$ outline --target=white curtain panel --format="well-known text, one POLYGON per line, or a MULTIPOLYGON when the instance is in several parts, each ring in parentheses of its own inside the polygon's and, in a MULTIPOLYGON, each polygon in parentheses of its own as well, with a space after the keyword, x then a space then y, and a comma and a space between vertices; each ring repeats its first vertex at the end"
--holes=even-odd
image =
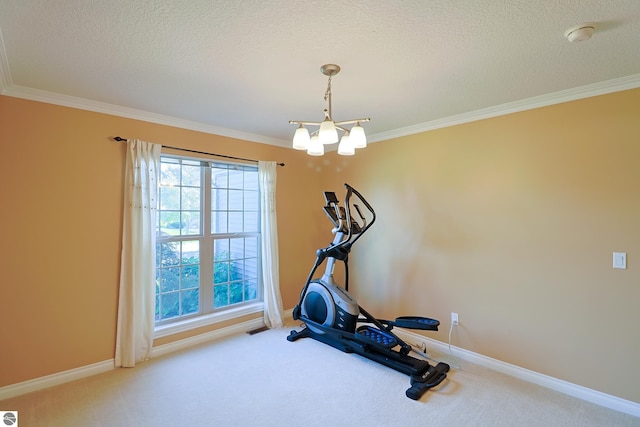
POLYGON ((155 267, 156 245, 155 233, 159 175, 160 171, 160 145, 133 139, 127 141, 121 264, 115 361, 117 367, 132 367, 150 357, 153 341, 155 302, 155 267))
POLYGON ((261 202, 261 228, 262 270, 264 305, 264 323, 270 328, 279 328, 283 326, 283 311, 279 283, 279 265, 276 202, 276 162, 258 161, 261 202))

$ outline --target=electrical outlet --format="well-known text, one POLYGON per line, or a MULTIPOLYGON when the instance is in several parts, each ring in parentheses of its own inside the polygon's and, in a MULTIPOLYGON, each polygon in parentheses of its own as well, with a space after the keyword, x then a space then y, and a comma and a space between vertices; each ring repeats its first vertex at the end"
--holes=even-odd
POLYGON ((452 312, 451 315, 451 321, 452 325, 456 325, 455 326, 459 325, 459 322, 458 313, 452 312))

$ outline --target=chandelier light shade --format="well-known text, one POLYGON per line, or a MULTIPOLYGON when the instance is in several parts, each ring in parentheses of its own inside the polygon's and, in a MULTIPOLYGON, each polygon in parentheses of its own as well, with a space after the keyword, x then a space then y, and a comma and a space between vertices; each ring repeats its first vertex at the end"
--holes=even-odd
POLYGON ((355 126, 353 126, 350 132, 350 141, 354 148, 365 148, 367 145, 367 141, 365 133, 363 129, 358 121, 355 126))
POLYGON ((332 104, 331 81, 333 76, 339 73, 340 67, 334 64, 325 64, 320 69, 323 74, 328 77, 328 83, 324 99, 328 103, 328 107, 324 111, 325 118, 322 122, 299 121, 289 121, 289 123, 298 125, 293 138, 293 148, 297 150, 306 150, 309 155, 316 156, 320 156, 324 155, 324 145, 334 144, 340 141, 338 148, 338 154, 343 155, 354 155, 356 148, 365 148, 367 144, 366 134, 360 123, 370 121, 370 118, 361 118, 335 122, 332 116, 332 104), (306 126, 314 126, 319 128, 310 133, 306 126), (351 124, 355 124, 350 130, 343 126, 351 124), (342 139, 339 135, 339 131, 343 133, 342 139))
POLYGON ((293 148, 297 150, 308 150, 310 143, 310 135, 307 129, 300 125, 296 130, 293 140, 293 148))
POLYGON ((311 135, 309 146, 306 153, 312 156, 323 156, 324 154, 324 144, 319 140, 319 136, 316 134, 312 136, 311 135))
POLYGON ((347 132, 346 132, 341 139, 338 148, 338 154, 341 155, 354 155, 355 153, 355 148, 350 139, 349 133, 347 132))
POLYGON ((321 122, 318 134, 321 143, 326 145, 331 144, 338 142, 338 133, 334 122, 327 116, 323 122, 321 122))

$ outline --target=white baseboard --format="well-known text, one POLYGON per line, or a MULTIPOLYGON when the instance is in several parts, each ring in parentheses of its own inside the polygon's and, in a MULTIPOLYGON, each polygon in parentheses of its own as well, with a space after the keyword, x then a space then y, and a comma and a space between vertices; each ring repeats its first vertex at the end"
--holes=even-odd
MULTIPOLYGON (((569 395, 585 401, 634 416, 640 418, 640 403, 631 401, 607 394, 533 371, 454 346, 450 346, 454 356, 458 358, 543 387, 569 395)), ((449 345, 444 343, 407 330, 399 329, 393 329, 396 334, 410 343, 426 342, 427 346, 436 349, 439 353, 449 354, 449 345)))
POLYGON ((6 399, 20 395, 40 390, 72 381, 98 374, 114 369, 114 359, 111 359, 61 372, 6 386, 0 388, 0 400, 6 399))
MULTIPOLYGON (((41 377, 11 385, 0 387, 0 400, 2 400, 40 390, 65 383, 102 373, 115 369, 114 359, 110 359, 81 367, 41 377)), ((236 334, 247 332, 264 326, 263 318, 259 318, 220 329, 156 347, 152 349, 151 358, 158 357, 176 351, 207 342, 219 339, 236 334)))

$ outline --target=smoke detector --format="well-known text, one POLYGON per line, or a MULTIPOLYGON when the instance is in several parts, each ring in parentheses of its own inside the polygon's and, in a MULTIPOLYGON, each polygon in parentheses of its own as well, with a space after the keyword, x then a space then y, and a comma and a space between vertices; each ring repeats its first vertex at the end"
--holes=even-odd
POLYGON ((564 34, 569 42, 577 42, 584 41, 590 39, 596 27, 595 23, 586 23, 577 25, 568 29, 564 34))

